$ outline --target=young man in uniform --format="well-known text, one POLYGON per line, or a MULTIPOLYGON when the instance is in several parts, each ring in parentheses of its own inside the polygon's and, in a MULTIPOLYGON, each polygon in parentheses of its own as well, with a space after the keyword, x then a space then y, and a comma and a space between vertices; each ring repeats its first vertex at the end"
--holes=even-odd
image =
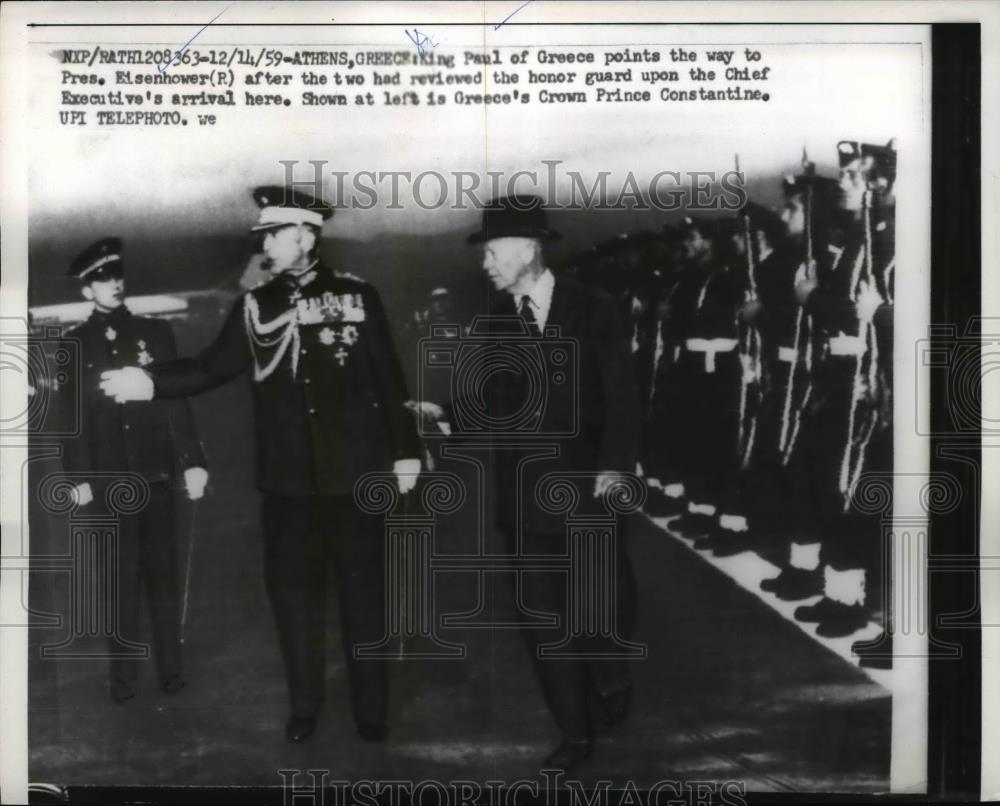
MULTIPOLYGON (((149 501, 141 511, 120 517, 118 537, 117 611, 118 637, 129 643, 139 643, 140 588, 144 586, 150 611, 155 659, 162 689, 170 694, 183 688, 181 648, 180 590, 173 485, 178 468, 182 470, 189 499, 202 498, 208 478, 203 454, 188 401, 156 401, 122 407, 101 393, 97 382, 102 372, 132 364, 144 365, 175 358, 176 348, 171 326, 163 320, 133 315, 125 304, 125 278, 121 239, 108 237, 91 245, 74 260, 68 273, 80 282, 82 295, 95 306, 88 320, 64 334, 64 338, 79 341, 83 390, 61 389, 60 400, 64 406, 81 404, 80 434, 64 441, 63 463, 65 471, 74 475, 76 502, 88 512, 100 506, 117 473, 131 472, 142 476, 149 484, 149 501)), ((116 638, 110 645, 110 697, 118 703, 135 697, 140 662, 116 651, 116 638)))

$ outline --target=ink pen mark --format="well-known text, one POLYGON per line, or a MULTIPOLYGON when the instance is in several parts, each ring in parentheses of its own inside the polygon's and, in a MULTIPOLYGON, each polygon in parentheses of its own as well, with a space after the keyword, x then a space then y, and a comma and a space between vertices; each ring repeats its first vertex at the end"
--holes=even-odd
POLYGON ((178 60, 186 50, 203 31, 212 24, 236 2, 236 0, 232 2, 221 11, 193 35, 171 58, 168 62, 157 66, 157 70, 161 75, 178 60))
POLYGON ((535 0, 526 0, 524 2, 503 20, 495 25, 494 24, 493 30, 496 31, 508 21, 525 7, 535 0))
POLYGON ((406 35, 417 48, 419 55, 424 55, 426 46, 437 47, 438 43, 433 41, 430 35, 421 33, 418 28, 414 28, 412 32, 407 29, 403 29, 406 35))

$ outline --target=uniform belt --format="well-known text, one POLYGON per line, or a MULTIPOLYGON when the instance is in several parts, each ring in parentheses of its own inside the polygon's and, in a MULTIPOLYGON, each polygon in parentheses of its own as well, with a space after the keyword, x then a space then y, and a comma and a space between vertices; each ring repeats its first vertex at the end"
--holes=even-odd
POLYGON ((863 355, 866 350, 866 340, 859 336, 854 336, 841 335, 829 338, 828 342, 831 356, 858 356, 863 355))
POLYGON ((705 353, 705 373, 713 373, 715 369, 715 357, 717 353, 734 351, 738 343, 736 339, 724 338, 707 339, 703 338, 691 338, 686 340, 685 347, 689 352, 705 353))
POLYGON ((798 352, 794 347, 778 346, 778 361, 786 363, 796 363, 798 356, 798 352))

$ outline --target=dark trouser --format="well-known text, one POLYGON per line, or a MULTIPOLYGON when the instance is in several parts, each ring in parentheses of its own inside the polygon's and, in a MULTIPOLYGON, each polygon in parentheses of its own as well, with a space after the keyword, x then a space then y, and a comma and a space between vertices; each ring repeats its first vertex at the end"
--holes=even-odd
POLYGON ((716 355, 714 371, 706 372, 704 354, 685 350, 681 356, 682 399, 678 419, 677 447, 688 498, 694 503, 719 505, 729 498, 738 479, 738 456, 737 445, 739 418, 740 370, 739 355, 736 350, 716 355))
POLYGON ((343 649, 349 678, 354 719, 358 724, 383 725, 387 719, 388 663, 385 659, 356 659, 356 646, 381 641, 385 632, 385 580, 384 539, 379 518, 359 512, 350 496, 293 498, 265 495, 262 501, 262 522, 265 540, 264 565, 266 589, 273 608, 284 661, 293 715, 305 717, 314 715, 323 703, 324 695, 326 585, 329 561, 333 562, 337 585, 343 649))
POLYGON ((853 358, 828 358, 829 366, 821 368, 820 382, 814 387, 815 402, 804 415, 801 451, 796 459, 796 467, 806 482, 805 495, 812 516, 809 531, 813 539, 800 542, 822 542, 821 563, 839 571, 856 568, 874 569, 881 555, 878 519, 857 512, 840 486, 846 459, 848 470, 856 468, 860 460, 862 471, 871 471, 873 454, 879 454, 878 446, 888 438, 888 460, 886 469, 891 471, 891 430, 867 429, 874 415, 871 405, 864 402, 856 406, 853 437, 849 431, 852 400, 853 358), (854 448, 850 456, 845 452, 849 441, 853 441, 854 448), (838 382, 826 382, 824 375, 838 382))
MULTIPOLYGON (((579 657, 613 650, 612 642, 604 637, 575 637, 560 649, 562 657, 539 657, 540 646, 559 643, 567 635, 570 623, 567 590, 567 575, 565 571, 525 571, 520 574, 523 605, 528 609, 559 616, 559 628, 525 628, 521 631, 541 683, 545 699, 564 737, 571 739, 585 739, 591 736, 588 702, 590 691, 602 696, 614 694, 632 685, 626 660, 619 658, 598 659, 579 657)), ((616 581, 618 594, 615 606, 619 637, 627 639, 633 635, 636 617, 636 585, 626 546, 625 521, 619 520, 616 550, 616 581)), ((567 552, 567 534, 527 533, 524 539, 525 556, 538 555, 565 556, 567 552)), ((512 536, 507 532, 510 552, 516 551, 512 536)), ((592 597, 581 596, 582 602, 592 601, 592 597)))
MULTIPOLYGON (((767 366, 766 376, 768 383, 758 411, 755 438, 749 466, 745 475, 747 488, 747 513, 755 531, 770 534, 777 532, 783 535, 791 535, 801 530, 805 514, 803 489, 800 480, 801 468, 793 471, 786 465, 782 448, 782 436, 791 441, 802 391, 798 384, 805 384, 805 379, 796 378, 795 398, 786 409, 789 373, 791 366, 790 362, 770 361, 767 366)), ((795 437, 795 445, 800 444, 801 426, 800 431, 795 437)))
MULTIPOLYGON (((150 496, 148 504, 136 514, 122 516, 119 523, 118 556, 118 619, 119 635, 126 641, 140 644, 140 588, 144 587, 149 608, 153 642, 153 653, 161 682, 181 673, 180 612, 180 587, 173 493, 166 482, 150 483, 150 496)), ((135 686, 142 659, 115 657, 116 642, 112 641, 110 648, 112 656, 109 670, 112 688, 119 691, 135 686)))

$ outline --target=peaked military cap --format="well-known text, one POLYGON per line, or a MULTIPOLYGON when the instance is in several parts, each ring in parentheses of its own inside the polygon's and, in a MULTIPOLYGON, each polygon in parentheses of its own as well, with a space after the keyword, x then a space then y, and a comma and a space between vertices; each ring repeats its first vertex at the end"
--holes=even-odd
POLYGON ((861 168, 866 180, 870 186, 886 188, 892 185, 896 178, 896 151, 894 147, 894 143, 891 139, 888 144, 882 146, 851 141, 842 141, 838 143, 839 164, 842 168, 860 159, 861 168))
POLYGON ((260 210, 258 222, 250 230, 258 231, 290 225, 308 224, 319 227, 334 214, 333 208, 325 202, 311 195, 289 187, 277 186, 263 186, 253 189, 253 197, 260 210))
POLYGON ((67 274, 83 282, 87 282, 114 277, 121 277, 124 272, 121 254, 123 244, 121 239, 116 237, 108 237, 97 241, 86 248, 73 260, 67 274))
POLYGON ((483 209, 481 230, 469 236, 468 243, 481 243, 492 239, 506 237, 520 237, 550 240, 561 238, 560 234, 548 228, 547 218, 542 199, 535 195, 522 194, 498 198, 488 203, 483 209))

